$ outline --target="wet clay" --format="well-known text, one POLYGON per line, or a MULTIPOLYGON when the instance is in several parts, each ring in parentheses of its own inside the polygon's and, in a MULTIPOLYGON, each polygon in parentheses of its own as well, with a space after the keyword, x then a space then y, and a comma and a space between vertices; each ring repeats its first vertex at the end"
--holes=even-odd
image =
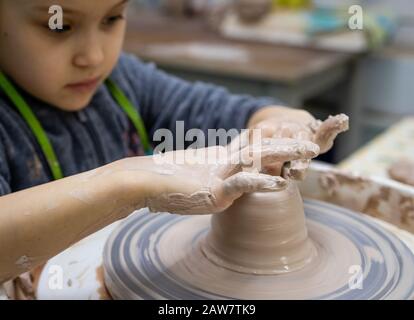
POLYGON ((317 250, 308 237, 302 200, 295 182, 291 181, 285 190, 277 192, 259 192, 245 195, 235 201, 233 205, 223 212, 215 215, 211 219, 211 229, 202 245, 203 252, 209 259, 218 265, 239 272, 254 274, 274 274, 290 272, 300 269, 317 257, 317 250))

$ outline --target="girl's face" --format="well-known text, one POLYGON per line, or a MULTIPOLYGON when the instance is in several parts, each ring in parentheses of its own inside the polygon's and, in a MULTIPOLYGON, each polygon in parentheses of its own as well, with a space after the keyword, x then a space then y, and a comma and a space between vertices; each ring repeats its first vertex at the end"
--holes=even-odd
POLYGON ((111 72, 118 60, 122 47, 125 30, 125 13, 128 0, 0 0, 0 68, 24 89, 34 96, 63 110, 74 111, 84 108, 90 101, 97 88, 111 72), (49 13, 49 8, 53 5, 61 6, 63 13, 63 30, 50 30, 49 25, 49 19, 54 15, 49 13))

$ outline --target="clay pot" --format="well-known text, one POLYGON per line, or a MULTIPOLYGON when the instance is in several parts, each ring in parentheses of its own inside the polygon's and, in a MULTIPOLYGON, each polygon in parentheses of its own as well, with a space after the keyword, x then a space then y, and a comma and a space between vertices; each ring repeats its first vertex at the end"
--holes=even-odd
POLYGON ((202 249, 207 258, 219 265, 239 272, 255 274, 274 274, 290 272, 301 269, 316 256, 316 249, 308 237, 302 200, 295 182, 290 182, 288 188, 282 192, 259 193, 247 194, 235 201, 233 205, 223 212, 212 216, 211 229, 204 242, 202 249))

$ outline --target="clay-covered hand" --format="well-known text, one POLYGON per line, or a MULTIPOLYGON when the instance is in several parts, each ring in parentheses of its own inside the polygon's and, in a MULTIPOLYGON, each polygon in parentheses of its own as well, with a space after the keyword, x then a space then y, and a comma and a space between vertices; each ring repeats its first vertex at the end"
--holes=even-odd
POLYGON ((242 148, 218 146, 200 149, 190 149, 164 153, 142 158, 128 158, 121 160, 122 169, 130 172, 133 178, 134 171, 144 171, 151 174, 151 181, 150 192, 146 199, 145 205, 153 212, 167 212, 181 214, 210 214, 223 211, 244 193, 274 191, 283 190, 286 186, 286 182, 283 178, 259 173, 261 166, 265 166, 275 162, 286 162, 298 159, 311 159, 319 154, 319 147, 311 142, 285 138, 283 139, 266 139, 256 144, 252 144, 242 148))
MULTIPOLYGON (((334 116, 330 116, 324 121, 317 120, 307 112, 303 111, 296 114, 288 114, 285 116, 276 115, 267 117, 266 119, 255 124, 252 128, 261 129, 262 136, 276 138, 291 138, 306 141, 310 141, 316 143, 320 148, 320 154, 324 153, 330 150, 336 137, 340 133, 348 130, 349 126, 349 119, 346 115, 342 114, 334 116)), ((274 163, 266 167, 263 172, 274 175, 280 175, 284 177, 299 180, 304 179, 308 167, 310 163, 310 159, 300 159, 285 163, 274 163)))

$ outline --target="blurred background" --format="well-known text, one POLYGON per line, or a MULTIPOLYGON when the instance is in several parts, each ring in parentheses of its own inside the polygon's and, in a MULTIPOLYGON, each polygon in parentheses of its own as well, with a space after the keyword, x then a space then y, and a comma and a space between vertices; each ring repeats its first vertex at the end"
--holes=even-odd
POLYGON ((162 69, 191 81, 205 81, 225 86, 232 92, 274 97, 291 107, 306 109, 322 120, 331 114, 344 113, 350 115, 350 131, 340 138, 331 152, 323 156, 322 160, 370 173, 374 164, 382 167, 382 172, 398 159, 414 157, 414 0, 368 0, 364 1, 314 0, 134 0, 129 15, 125 50, 145 60, 154 62, 162 69))

